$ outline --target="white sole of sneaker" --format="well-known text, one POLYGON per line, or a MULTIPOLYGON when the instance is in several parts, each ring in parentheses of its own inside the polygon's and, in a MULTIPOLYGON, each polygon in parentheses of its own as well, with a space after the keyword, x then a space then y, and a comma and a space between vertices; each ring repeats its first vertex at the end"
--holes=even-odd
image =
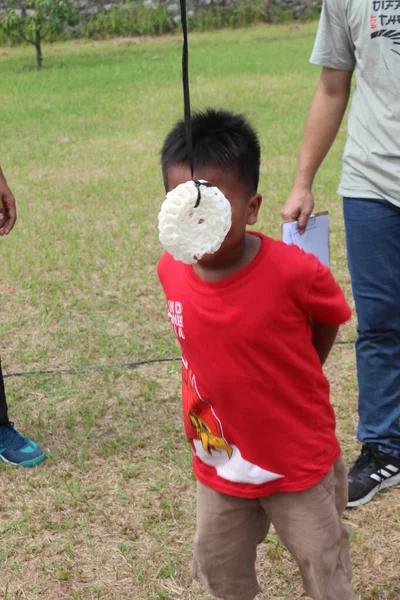
POLYGON ((0 454, 0 460, 6 464, 8 464, 14 466, 20 466, 30 468, 28 467, 33 467, 45 460, 46 456, 45 454, 42 455, 34 459, 17 463, 9 461, 2 456, 0 454))
POLYGON ((362 498, 351 502, 348 502, 347 507, 354 507, 362 505, 370 502, 377 493, 383 490, 394 486, 400 483, 400 473, 393 476, 390 479, 383 481, 377 486, 371 490, 371 492, 362 498))

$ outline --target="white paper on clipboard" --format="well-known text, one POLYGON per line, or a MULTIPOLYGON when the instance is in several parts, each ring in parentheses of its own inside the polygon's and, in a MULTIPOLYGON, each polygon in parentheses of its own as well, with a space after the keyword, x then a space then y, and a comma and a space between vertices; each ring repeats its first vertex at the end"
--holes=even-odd
POLYGON ((330 267, 329 244, 329 215, 328 212, 313 214, 309 218, 305 232, 300 235, 297 221, 289 221, 282 223, 281 231, 282 233, 282 241, 289 245, 295 245, 307 252, 311 253, 318 257, 322 264, 330 267))

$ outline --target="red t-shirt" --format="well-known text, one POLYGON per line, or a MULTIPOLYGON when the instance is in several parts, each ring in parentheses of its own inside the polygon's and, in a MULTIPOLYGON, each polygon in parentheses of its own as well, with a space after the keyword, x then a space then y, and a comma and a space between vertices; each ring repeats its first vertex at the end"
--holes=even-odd
POLYGON ((328 268, 322 265, 315 256, 256 233, 261 239, 261 248, 253 261, 233 276, 217 282, 205 282, 196 275, 191 266, 176 261, 167 253, 159 260, 158 273, 167 298, 168 315, 182 349, 182 395, 185 430, 193 449, 193 466, 196 477, 204 484, 222 493, 249 498, 265 496, 277 492, 301 491, 314 485, 325 476, 341 452, 335 434, 335 417, 329 398, 329 384, 323 373, 317 353, 313 346, 310 319, 337 326, 349 319, 351 312, 341 291, 328 268))

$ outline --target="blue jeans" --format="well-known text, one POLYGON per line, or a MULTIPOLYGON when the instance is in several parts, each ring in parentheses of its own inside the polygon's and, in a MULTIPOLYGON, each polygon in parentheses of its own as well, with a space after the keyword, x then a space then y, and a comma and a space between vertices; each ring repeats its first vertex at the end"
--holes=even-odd
POLYGON ((400 209, 385 201, 350 198, 344 198, 344 216, 347 242, 348 262, 358 320, 358 339, 356 345, 357 369, 359 392, 359 415, 358 438, 361 442, 377 444, 379 450, 394 456, 400 456, 400 209))

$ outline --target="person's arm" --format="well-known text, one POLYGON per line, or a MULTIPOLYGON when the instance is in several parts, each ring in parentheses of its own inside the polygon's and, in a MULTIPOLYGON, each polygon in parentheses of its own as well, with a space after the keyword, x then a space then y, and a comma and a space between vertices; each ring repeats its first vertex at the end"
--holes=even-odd
POLYGON ((17 217, 16 208, 16 204, 14 196, 7 184, 5 177, 0 166, 0 236, 7 235, 13 228, 17 217))
POLYGON ((352 71, 342 70, 323 67, 317 89, 314 96, 305 127, 302 140, 299 159, 292 189, 281 211, 282 217, 286 220, 298 219, 299 230, 303 232, 314 206, 314 198, 311 190, 314 178, 321 164, 331 147, 335 139, 348 103, 351 86, 352 71))
POLYGON ((313 334, 312 341, 320 359, 321 365, 323 365, 328 357, 334 342, 338 333, 339 327, 330 325, 329 324, 313 321, 312 326, 313 334))

